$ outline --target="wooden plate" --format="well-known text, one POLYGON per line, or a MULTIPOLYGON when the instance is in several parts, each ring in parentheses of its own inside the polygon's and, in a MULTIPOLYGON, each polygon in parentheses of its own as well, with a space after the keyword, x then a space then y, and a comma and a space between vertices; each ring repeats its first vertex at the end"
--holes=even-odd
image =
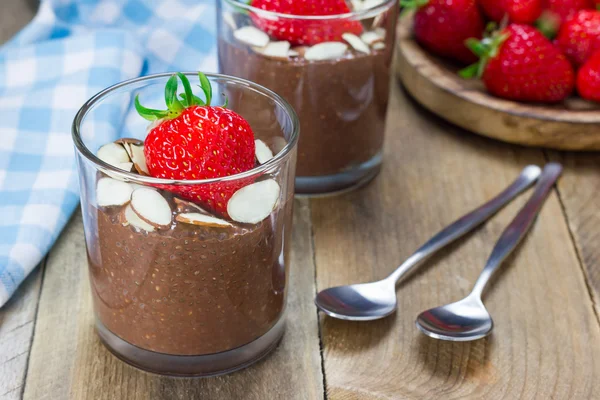
POLYGON ((494 97, 485 92, 483 85, 477 80, 464 80, 457 75, 459 67, 429 54, 416 43, 412 36, 412 14, 402 17, 398 27, 398 41, 397 45, 398 61, 396 65, 398 75, 409 93, 422 105, 441 117, 459 126, 476 133, 504 141, 529 146, 535 146, 567 150, 600 150, 600 106, 575 97, 569 99, 560 105, 523 104, 494 97))

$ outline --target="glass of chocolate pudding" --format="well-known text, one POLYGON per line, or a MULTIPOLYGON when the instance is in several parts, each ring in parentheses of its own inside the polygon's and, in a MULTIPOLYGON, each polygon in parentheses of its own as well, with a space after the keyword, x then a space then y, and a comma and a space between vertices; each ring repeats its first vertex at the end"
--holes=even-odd
POLYGON ((220 72, 247 79, 269 88, 287 100, 298 114, 302 133, 299 142, 296 187, 297 194, 326 194, 358 187, 376 176, 381 166, 385 122, 389 96, 390 70, 393 54, 398 5, 397 0, 332 0, 329 8, 311 6, 310 0, 292 1, 253 0, 248 2, 237 0, 218 0, 218 51, 220 72))
MULTIPOLYGON (((152 108, 165 107, 165 86, 174 75, 160 74, 123 82, 100 92, 83 105, 75 119, 72 132, 80 177, 81 202, 92 295, 98 335, 107 348, 120 359, 139 368, 156 373, 185 376, 203 376, 227 373, 250 365, 275 348, 284 332, 296 154, 299 126, 296 114, 285 100, 270 90, 244 79, 221 75, 205 75, 212 87, 212 104, 224 105, 247 121, 254 136, 249 170, 220 178, 188 180, 169 179, 152 176, 145 147, 152 132, 160 120, 150 125, 136 113, 136 96, 152 108)), ((220 118, 216 124, 231 141, 237 142, 237 127, 220 118)), ((174 143, 170 158, 163 163, 169 168, 177 163, 183 147, 174 143)), ((198 73, 185 73, 195 90, 198 103, 203 95, 197 88, 198 73)), ((184 105, 186 95, 180 90, 179 97, 184 105)), ((216 154, 227 149, 210 150, 216 154)))

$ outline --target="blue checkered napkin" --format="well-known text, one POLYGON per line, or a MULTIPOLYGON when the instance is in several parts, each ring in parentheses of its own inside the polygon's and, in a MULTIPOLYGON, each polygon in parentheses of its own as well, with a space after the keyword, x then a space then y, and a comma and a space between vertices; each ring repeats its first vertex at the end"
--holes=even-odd
MULTIPOLYGON (((126 79, 157 72, 189 70, 216 71, 215 10, 214 0, 42 0, 37 16, 17 36, 0 48, 0 306, 4 304, 28 274, 47 253, 77 205, 79 195, 70 128, 74 115, 84 101, 105 87, 126 79)), ((119 132, 121 127, 115 126, 112 132, 119 132)))

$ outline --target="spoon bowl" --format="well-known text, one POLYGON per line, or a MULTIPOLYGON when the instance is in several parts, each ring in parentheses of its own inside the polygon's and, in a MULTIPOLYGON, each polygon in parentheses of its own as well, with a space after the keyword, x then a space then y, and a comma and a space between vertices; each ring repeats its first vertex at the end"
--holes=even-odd
POLYGON ((318 307, 328 315, 339 319, 359 321, 367 321, 382 318, 391 314, 395 311, 397 304, 395 288, 395 282, 387 280, 382 280, 369 283, 334 287, 321 291, 316 297, 315 302, 318 307))
POLYGON ((480 339, 488 335, 493 330, 493 321, 490 315, 485 308, 481 300, 475 296, 469 296, 463 300, 443 306, 431 309, 422 313, 417 317, 416 324, 419 329, 428 336, 438 339, 453 341, 468 341, 480 339))

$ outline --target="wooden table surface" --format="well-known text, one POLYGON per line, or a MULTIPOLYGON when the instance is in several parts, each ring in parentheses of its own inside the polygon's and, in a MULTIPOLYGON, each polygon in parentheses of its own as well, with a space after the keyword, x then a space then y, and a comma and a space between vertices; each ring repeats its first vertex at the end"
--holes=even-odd
MULTIPOLYGON (((0 400, 25 399, 492 399, 600 399, 600 200, 600 155, 550 152, 507 145, 461 131, 414 105, 394 79, 387 129, 384 167, 378 178, 365 188, 337 197, 296 200, 288 320, 288 328, 281 345, 271 356, 251 368, 227 376, 204 379, 167 378, 144 373, 117 360, 100 343, 94 331, 81 218, 77 212, 44 262, 0 311, 0 400), (344 322, 318 315, 312 301, 316 291, 330 286, 383 278, 430 236, 457 217, 501 191, 529 162, 541 165, 550 160, 562 162, 566 170, 529 235, 486 292, 485 301, 497 325, 491 337, 471 343, 448 343, 424 337, 414 326, 415 316, 422 310, 459 299, 467 294, 501 232, 527 198, 523 195, 482 228, 426 263, 418 273, 399 287, 399 312, 384 320, 367 323, 344 322)), ((34 13, 24 0, 0 0, 0 40, 4 40, 34 13)))

